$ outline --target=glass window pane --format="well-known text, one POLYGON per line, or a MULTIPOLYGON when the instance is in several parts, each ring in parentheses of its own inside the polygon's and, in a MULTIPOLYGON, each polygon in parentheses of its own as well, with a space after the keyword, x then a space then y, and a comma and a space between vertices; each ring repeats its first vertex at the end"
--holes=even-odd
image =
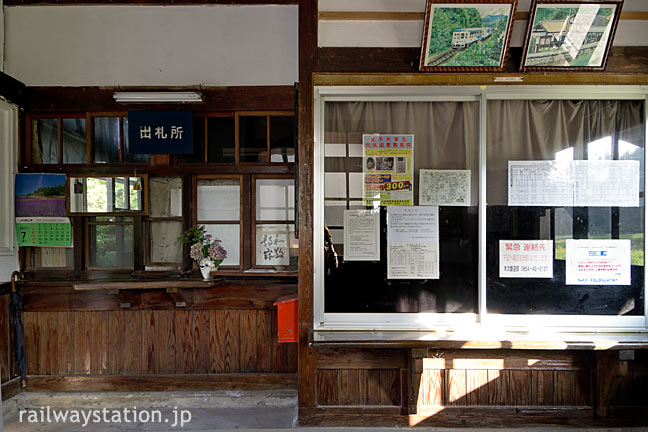
POLYGON ((104 163, 111 162, 115 163, 120 161, 119 154, 119 117, 95 117, 92 119, 93 135, 94 163, 104 163))
POLYGON ((240 162, 268 162, 267 151, 267 120, 265 116, 239 116, 239 135, 240 157, 240 162))
POLYGON ((135 211, 139 211, 143 210, 143 198, 142 193, 143 189, 142 183, 140 178, 135 177, 131 177, 128 179, 129 183, 129 192, 130 210, 135 211))
POLYGON ((331 150, 324 157, 324 216, 333 247, 324 250, 324 311, 332 313, 477 313, 478 273, 478 204, 479 104, 472 102, 326 102, 323 134, 326 144, 348 143, 347 151, 331 150), (439 279, 387 280, 386 207, 380 207, 381 252, 379 261, 344 261, 344 209, 366 209, 360 201, 364 190, 362 135, 371 133, 395 134, 413 134, 417 143, 414 161, 414 204, 418 203, 418 174, 421 169, 454 170, 470 170, 472 180, 470 206, 440 206, 438 238, 439 256, 439 279))
MULTIPOLYGON (((526 206, 515 205, 508 200, 508 161, 552 161, 565 167, 559 173, 600 167, 603 160, 612 172, 617 160, 643 160, 645 129, 642 101, 494 100, 488 102, 488 117, 506 120, 489 123, 487 142, 488 147, 487 182, 487 308, 490 313, 513 314, 600 315, 640 315, 644 314, 643 283, 644 200, 640 197, 638 207, 613 207, 615 191, 605 191, 603 187, 573 193, 574 197, 594 194, 607 205, 588 206, 574 201, 560 205, 552 204, 553 192, 550 187, 545 199, 536 197, 537 202, 526 206), (609 275, 601 273, 592 278, 583 271, 568 283, 568 275, 576 266, 567 262, 571 240, 609 240, 608 246, 622 239, 630 239, 629 284, 614 284, 609 275), (553 240, 552 277, 501 277, 500 268, 508 266, 510 272, 526 267, 531 267, 525 254, 505 254, 500 252, 500 241, 553 240)), ((539 186, 554 173, 544 175, 539 168, 528 187, 539 186)), ((572 187, 576 190, 584 187, 571 177, 567 177, 561 190, 572 187)), ((644 166, 640 161, 638 182, 642 191, 644 166)), ((607 265, 593 259, 587 265, 607 265)), ((589 245, 583 242, 579 244, 587 254, 589 245)), ((601 173, 600 178, 608 179, 607 173, 601 173)), ((598 243, 599 248, 609 247, 598 243)), ((607 271, 601 266, 598 271, 607 271)))
POLYGON ((86 178, 85 182, 87 201, 85 206, 84 206, 87 212, 106 212, 113 211, 112 200, 108 200, 108 194, 111 189, 111 183, 112 179, 108 178, 86 178))
POLYGON ((180 162, 185 163, 204 163, 205 157, 205 117, 195 117, 193 124, 193 131, 194 147, 192 155, 178 155, 177 157, 180 162))
POLYGON ((58 164, 58 119, 39 119, 32 121, 32 163, 37 164, 58 164))
POLYGON ((183 231, 183 223, 178 221, 150 221, 150 263, 182 263, 182 245, 178 240, 183 231))
POLYGON ((129 153, 129 144, 128 131, 129 133, 128 124, 128 120, 127 116, 122 118, 123 128, 123 133, 124 159, 125 162, 140 163, 148 163, 150 160, 150 155, 146 154, 133 154, 129 153))
POLYGON ((86 162, 86 138, 86 118, 72 118, 62 120, 62 130, 63 162, 65 164, 77 164, 86 162))
POLYGON ((278 270, 296 270, 298 263, 298 241, 294 235, 294 225, 274 224, 256 224, 255 259, 255 266, 272 267, 278 270))
POLYGON ((225 163, 231 163, 235 162, 235 119, 232 117, 211 117, 207 119, 208 125, 208 162, 225 163))
POLYGON ((127 185, 126 182, 126 178, 114 178, 114 197, 115 209, 116 211, 121 210, 128 210, 128 204, 126 200, 126 189, 127 185))
POLYGON ((150 177, 149 180, 150 217, 178 217, 182 216, 182 177, 150 177))
POLYGON ((225 265, 240 266, 240 224, 204 224, 207 234, 211 234, 213 241, 217 239, 221 241, 221 245, 227 252, 227 258, 220 265, 225 265))
POLYGON ((277 116, 275 117, 270 117, 270 136, 271 158, 271 162, 294 162, 294 149, 295 127, 294 116, 277 116))
POLYGON ((294 220, 294 179, 256 179, 256 221, 285 221, 294 220))
POLYGON ((133 267, 133 229, 132 225, 89 225, 90 245, 90 267, 133 267))
POLYGON ((240 185, 239 180, 233 179, 199 179, 197 185, 197 217, 198 221, 238 221, 240 218, 240 185))

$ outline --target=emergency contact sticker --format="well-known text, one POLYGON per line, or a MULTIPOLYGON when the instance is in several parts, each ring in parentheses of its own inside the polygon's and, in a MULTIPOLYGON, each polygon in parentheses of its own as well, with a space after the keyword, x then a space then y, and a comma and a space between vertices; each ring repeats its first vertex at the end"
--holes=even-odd
POLYGON ((566 285, 631 285, 631 275, 630 271, 631 257, 631 243, 630 239, 622 240, 568 240, 566 242, 566 285))
POLYGON ((500 278, 553 278, 553 240, 535 240, 531 241, 515 240, 500 240, 499 245, 500 249, 499 272, 500 278))

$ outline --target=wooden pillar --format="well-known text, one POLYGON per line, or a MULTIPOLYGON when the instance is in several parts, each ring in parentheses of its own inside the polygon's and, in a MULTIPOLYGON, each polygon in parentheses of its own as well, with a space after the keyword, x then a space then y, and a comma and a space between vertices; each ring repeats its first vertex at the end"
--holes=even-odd
POLYGON ((316 407, 316 351, 308 345, 313 326, 313 201, 312 195, 313 187, 313 144, 314 140, 313 109, 313 74, 317 69, 317 22, 318 4, 317 0, 299 0, 299 150, 299 251, 299 277, 298 374, 298 408, 316 407))

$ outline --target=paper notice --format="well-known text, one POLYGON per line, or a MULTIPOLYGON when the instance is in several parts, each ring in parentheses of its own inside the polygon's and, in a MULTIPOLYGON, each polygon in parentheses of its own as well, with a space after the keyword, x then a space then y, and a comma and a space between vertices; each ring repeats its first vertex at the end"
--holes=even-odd
POLYGON ((380 261, 380 220, 378 211, 364 210, 344 210, 344 261, 380 261))
POLYGON ((421 169, 419 177, 419 205, 426 205, 451 206, 469 206, 470 202, 471 170, 427 170, 421 169))
POLYGON ((549 240, 535 240, 531 241, 509 240, 500 240, 499 245, 499 272, 500 278, 553 278, 553 241, 549 240))
POLYGON ((629 160, 607 160, 605 161, 573 161, 574 193, 574 206, 628 207, 639 207, 639 186, 640 172, 639 161, 629 160))
POLYGON ((438 206, 427 206, 425 207, 387 207, 387 223, 388 227, 387 238, 388 242, 387 251, 388 279, 439 279, 439 239, 438 206))
POLYGON ((573 206, 573 192, 570 161, 508 161, 508 206, 548 206, 565 207, 573 206))
POLYGON ((566 244, 566 285, 631 285, 630 265, 631 261, 631 243, 630 239, 622 240, 575 240, 567 239, 566 244))

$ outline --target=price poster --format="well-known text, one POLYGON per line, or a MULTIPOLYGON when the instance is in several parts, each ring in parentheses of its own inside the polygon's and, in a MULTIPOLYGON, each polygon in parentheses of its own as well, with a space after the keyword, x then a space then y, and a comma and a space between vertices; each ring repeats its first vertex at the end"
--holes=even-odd
POLYGON ((414 135, 400 135, 364 134, 363 139, 363 200, 365 205, 372 206, 378 205, 391 206, 413 206, 413 167, 414 135))
POLYGON ((71 225, 69 220, 66 216, 65 195, 66 191, 66 176, 59 174, 50 174, 22 173, 16 175, 15 188, 16 202, 15 206, 17 234, 19 246, 50 246, 71 247, 71 225))

